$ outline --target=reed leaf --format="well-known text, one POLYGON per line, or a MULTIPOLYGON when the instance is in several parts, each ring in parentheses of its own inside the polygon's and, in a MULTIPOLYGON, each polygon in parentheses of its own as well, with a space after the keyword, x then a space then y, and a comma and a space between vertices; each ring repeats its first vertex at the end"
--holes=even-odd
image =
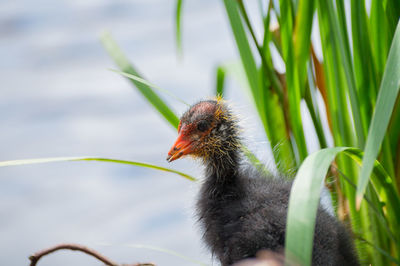
POLYGON ((262 102, 263 101, 261 85, 259 76, 258 71, 255 60, 248 41, 239 13, 238 8, 238 4, 234 1, 228 0, 224 0, 225 9, 227 13, 229 20, 233 33, 239 52, 242 64, 245 71, 246 75, 253 97, 257 110, 265 127, 266 126, 265 119, 265 114, 262 102))
POLYGON ((116 159, 105 158, 95 157, 80 157, 58 157, 48 158, 26 159, 20 160, 0 161, 0 167, 15 166, 24 165, 37 164, 57 162, 68 161, 94 161, 114 163, 131 165, 135 166, 148 168, 168 172, 173 173, 181 176, 191 181, 196 181, 195 178, 187 174, 172 169, 159 166, 151 164, 141 162, 131 161, 116 159))
POLYGON ((381 84, 369 131, 360 176, 357 187, 357 206, 359 207, 369 180, 370 175, 374 165, 374 162, 377 157, 389 123, 395 103, 399 93, 400 87, 400 22, 397 27, 396 31, 388 57, 383 78, 381 84))
MULTIPOLYGON (((332 31, 332 41, 334 42, 335 48, 336 60, 340 58, 341 66, 343 70, 346 82, 345 87, 347 87, 350 100, 350 105, 352 112, 354 124, 356 130, 355 131, 357 138, 357 147, 363 148, 365 144, 365 137, 366 125, 363 125, 363 121, 361 116, 360 109, 359 101, 357 93, 353 67, 348 46, 345 40, 343 32, 345 29, 344 25, 341 28, 332 1, 327 1, 319 0, 319 11, 324 11, 325 15, 329 22, 329 26, 332 31)), ((339 86, 343 87, 342 85, 339 86)))
MULTIPOLYGON (((285 247, 285 257, 301 265, 311 265, 311 260, 315 222, 321 190, 323 186, 325 177, 332 162, 338 154, 343 152, 357 162, 361 162, 362 154, 359 149, 344 147, 334 147, 320 150, 308 156, 303 163, 296 175, 291 191, 289 202, 285 247)), ((390 204, 390 215, 394 215, 395 217, 387 219, 395 235, 400 231, 395 227, 398 223, 396 219, 400 212, 398 203, 399 201, 399 195, 392 188, 386 189, 392 187, 390 178, 378 162, 374 162, 374 180, 378 193, 385 193, 385 195, 379 195, 380 199, 390 204)), ((382 208, 382 205, 377 204, 376 208, 382 208)))
POLYGON ((310 155, 305 159, 297 173, 291 189, 288 211, 287 222, 285 245, 285 257, 290 260, 301 265, 311 265, 311 259, 315 221, 319 200, 320 194, 326 174, 332 162, 335 158, 337 154, 347 149, 339 147, 320 150, 310 155))
POLYGON ((181 22, 182 10, 183 0, 176 0, 175 17, 175 37, 178 56, 181 56, 183 51, 182 50, 182 39, 181 22))
MULTIPOLYGON (((174 127, 177 128, 179 124, 179 119, 167 104, 153 91, 151 87, 143 83, 136 80, 131 79, 132 83, 138 90, 157 111, 174 127)), ((121 71, 140 78, 143 79, 143 78, 139 73, 133 66, 126 57, 113 39, 110 34, 106 32, 102 35, 101 40, 105 48, 117 65, 121 70, 121 71)))
MULTIPOLYGON (((297 154, 299 163, 300 163, 305 159, 308 154, 303 128, 300 106, 301 96, 302 92, 300 76, 300 70, 297 68, 293 40, 293 11, 291 1, 287 0, 280 0, 281 17, 279 22, 281 27, 281 38, 283 57, 286 69, 286 76, 288 100, 289 104, 288 105, 291 129, 295 140, 297 154)), ((302 73, 306 74, 305 69, 302 73)))
POLYGON ((296 62, 299 73, 299 77, 301 89, 302 90, 301 95, 304 95, 307 75, 307 69, 306 64, 309 59, 310 51, 311 37, 310 39, 313 20, 313 16, 316 4, 314 0, 300 0, 298 6, 298 11, 296 15, 294 34, 294 45, 296 62))
POLYGON ((144 79, 135 75, 120 71, 112 69, 109 69, 112 71, 117 73, 130 79, 138 82, 149 87, 156 89, 165 94, 186 105, 189 106, 189 104, 185 102, 185 101, 173 94, 169 91, 162 88, 156 85, 151 83, 144 79))
MULTIPOLYGON (((371 36, 372 53, 374 60, 374 64, 376 68, 377 77, 381 78, 383 74, 387 56, 390 46, 389 38, 388 25, 384 10, 384 5, 383 1, 379 0, 371 0, 371 13, 369 23, 370 24, 371 36)), ((380 83, 380 79, 378 79, 377 81, 378 85, 380 83)))

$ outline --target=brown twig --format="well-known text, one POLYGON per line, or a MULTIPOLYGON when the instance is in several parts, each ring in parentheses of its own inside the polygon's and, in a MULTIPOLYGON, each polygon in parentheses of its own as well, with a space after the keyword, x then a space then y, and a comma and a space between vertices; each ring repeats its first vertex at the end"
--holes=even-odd
MULTIPOLYGON (((54 252, 58 250, 66 249, 68 250, 79 251, 94 257, 102 262, 106 265, 111 266, 119 266, 120 264, 113 262, 113 261, 94 250, 82 245, 76 244, 69 244, 63 243, 65 244, 59 244, 49 248, 40 251, 35 253, 29 257, 29 258, 31 262, 30 266, 36 266, 38 261, 44 256, 45 256, 54 252)), ((131 266, 133 266, 148 265, 148 266, 152 265, 154 266, 154 264, 150 263, 141 264, 137 263, 139 264, 131 264, 131 266)), ((129 265, 125 264, 123 264, 127 266, 129 265)))

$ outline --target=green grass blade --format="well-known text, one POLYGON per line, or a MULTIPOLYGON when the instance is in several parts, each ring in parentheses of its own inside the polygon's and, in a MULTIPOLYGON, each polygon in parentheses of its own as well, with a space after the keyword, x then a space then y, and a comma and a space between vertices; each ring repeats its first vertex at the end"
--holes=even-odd
POLYGON ((134 75, 124 72, 112 69, 110 69, 110 70, 126 77, 130 79, 134 80, 143 84, 147 86, 158 90, 168 95, 178 101, 184 104, 189 106, 190 105, 178 97, 167 90, 163 89, 160 87, 156 85, 151 83, 144 79, 134 75))
POLYGON ((371 43, 369 35, 369 30, 367 20, 367 15, 364 0, 360 0, 356 1, 351 1, 351 11, 353 50, 355 80, 358 92, 358 97, 361 110, 361 117, 364 121, 363 124, 369 125, 372 114, 373 106, 375 103, 378 86, 377 85, 377 81, 376 72, 372 56, 371 43))
POLYGON ((173 173, 181 176, 189 180, 193 181, 197 180, 195 178, 187 174, 171 169, 159 166, 146 163, 116 159, 103 158, 93 157, 56 157, 52 158, 26 159, 22 160, 0 161, 0 167, 13 166, 23 165, 36 164, 56 162, 69 161, 95 161, 115 163, 132 165, 142 167, 163 171, 173 173))
MULTIPOLYGON (((376 224, 368 228, 368 232, 364 232, 364 236, 368 233, 372 233, 373 237, 369 240, 377 245, 383 247, 388 244, 388 241, 382 239, 391 239, 391 248, 386 247, 386 250, 391 252, 395 257, 399 258, 400 252, 400 197, 396 189, 395 183, 392 178, 378 161, 374 161, 373 174, 371 177, 371 182, 378 198, 376 201, 375 208, 381 209, 380 211, 385 213, 386 223, 381 223, 381 226, 376 224), (386 235, 379 232, 382 227, 385 231, 388 224, 391 231, 386 235)), ((351 158, 360 166, 362 165, 363 153, 359 150, 352 149, 354 150, 346 150, 345 154, 351 158)), ((368 184, 366 191, 363 195, 363 199, 371 198, 371 186, 368 184)), ((385 259, 385 257, 376 255, 371 257, 374 261, 385 259)), ((387 263, 379 263, 375 262, 374 264, 381 265, 387 265, 387 263)), ((361 204, 361 213, 363 209, 363 204, 361 204)), ((372 219, 367 219, 367 223, 372 219)), ((380 220, 380 217, 376 217, 380 220)))
POLYGON ((314 78, 313 76, 311 63, 307 63, 307 68, 308 80, 309 84, 306 89, 304 97, 306 103, 312 119, 314 126, 319 142, 320 148, 327 148, 327 143, 325 134, 323 130, 322 122, 321 121, 321 117, 319 113, 317 101, 316 96, 316 90, 317 90, 314 83, 314 78))
MULTIPOLYGON (((386 17, 384 11, 383 5, 384 5, 382 0, 371 0, 371 13, 369 22, 371 31, 371 43, 374 60, 378 77, 382 77, 384 71, 384 67, 386 62, 386 58, 390 47, 389 44, 389 31, 386 17)), ((381 82, 378 80, 378 84, 381 82)))
MULTIPOLYGON (((398 170, 400 171, 400 137, 399 139, 400 133, 400 98, 398 98, 395 104, 395 105, 389 128, 389 139, 392 146, 391 147, 391 152, 394 157, 397 157, 398 163, 394 163, 394 164, 398 170)), ((400 183, 400 172, 396 174, 396 175, 400 183)))
MULTIPOLYGON (((264 35, 263 43, 262 47, 258 42, 255 33, 251 24, 244 5, 242 1, 238 1, 238 6, 245 24, 246 25, 254 44, 261 58, 261 76, 264 74, 269 79, 267 83, 272 83, 273 88, 279 95, 281 100, 283 101, 283 90, 282 86, 279 81, 279 79, 272 66, 272 60, 271 60, 269 48, 265 48, 268 46, 269 35, 269 30, 267 27, 269 23, 269 17, 270 13, 267 14, 269 15, 265 18, 264 23, 265 30, 264 35)), ((261 103, 265 96, 263 93, 266 89, 270 89, 269 86, 267 88, 263 82, 261 82, 262 86, 261 93, 261 103)))
MULTIPOLYGON (((250 90, 252 94, 255 105, 263 125, 265 131, 269 138, 270 137, 269 122, 266 116, 266 111, 267 105, 265 102, 268 98, 262 88, 260 76, 261 76, 254 59, 241 18, 240 18, 238 5, 236 1, 224 0, 225 7, 237 45, 241 59, 241 60, 250 90)), ((293 160, 290 151, 285 158, 290 161, 289 162, 287 169, 293 165, 293 160)), ((287 138, 286 131, 279 139, 276 143, 284 141, 286 147, 289 144, 285 141, 287 138)), ((285 125, 282 114, 282 118, 278 125, 284 126, 285 125)))
POLYGON ((335 146, 356 146, 354 134, 348 109, 346 93, 347 89, 347 84, 342 85, 343 76, 340 72, 342 66, 339 59, 338 50, 334 35, 328 17, 328 9, 324 1, 319 1, 318 11, 318 15, 321 41, 324 59, 323 65, 319 69, 323 66, 324 73, 320 73, 320 83, 321 81, 321 74, 324 74, 322 78, 325 78, 325 82, 326 86, 325 93, 327 101, 327 111, 330 116, 331 126, 331 130, 334 140, 335 146))
POLYGON ((181 15, 183 0, 176 0, 175 19, 175 32, 177 51, 179 56, 183 55, 182 54, 182 41, 181 22, 181 15))
POLYGON ((216 72, 216 88, 215 92, 216 96, 220 96, 223 97, 224 95, 225 82, 226 70, 223 66, 218 66, 216 72))
POLYGON ((263 101, 261 89, 261 85, 257 67, 256 63, 247 38, 246 33, 244 29, 243 24, 239 15, 238 8, 236 1, 224 0, 225 7, 229 20, 237 45, 241 59, 246 75, 253 97, 258 112, 264 124, 265 124, 265 118, 264 110, 262 102, 263 101))
POLYGON ((297 68, 299 72, 300 85, 302 90, 302 95, 304 95, 304 85, 306 81, 307 75, 307 71, 306 62, 308 61, 310 53, 311 33, 312 26, 313 22, 313 16, 315 8, 315 4, 314 0, 300 0, 298 6, 298 11, 296 16, 296 20, 294 32, 294 45, 295 53, 297 68))
MULTIPOLYGON (((296 166, 288 132, 287 132, 283 110, 279 102, 277 94, 266 89, 265 104, 265 113, 275 114, 273 116, 269 116, 265 121, 264 127, 272 149, 277 168, 283 172, 287 173, 293 171, 296 166)), ((234 79, 242 88, 249 89, 249 86, 243 66, 240 62, 236 62, 232 63, 228 63, 223 65, 227 77, 234 79)), ((258 167, 261 164, 258 159, 254 161, 254 153, 249 156, 249 152, 245 152, 246 155, 252 163, 258 167)))
MULTIPOLYGON (((371 181, 378 195, 379 199, 381 203, 387 210, 387 214, 388 220, 391 225, 392 230, 398 233, 394 235, 397 236, 397 241, 400 241, 400 198, 399 194, 396 189, 395 185, 392 179, 387 172, 378 161, 374 161, 373 172, 371 179, 371 181)), ((354 160, 358 165, 362 166, 362 160, 364 155, 360 150, 350 149, 346 150, 345 154, 354 160)), ((398 248, 400 248, 400 243, 398 243, 398 248)))
MULTIPOLYGON (((379 188, 381 185, 379 178, 381 178, 381 174, 382 169, 379 169, 379 165, 374 171, 375 175, 374 176, 378 181, 377 186, 373 188, 377 191, 374 196, 370 198, 365 194, 364 196, 365 202, 368 206, 370 211, 374 214, 381 224, 386 231, 387 235, 391 240, 395 241, 399 237, 396 237, 390 228, 389 224, 385 217, 384 213, 381 206, 386 203, 388 198, 383 195, 379 194, 379 188), (380 202, 377 200, 379 198, 380 202)), ((361 165, 362 157, 362 152, 357 150, 355 152, 352 150, 346 150, 344 153, 352 159, 358 162, 359 165, 361 165)), ((340 178, 343 178, 346 182, 346 183, 350 185, 355 193, 357 187, 355 183, 353 183, 349 177, 336 167, 334 167, 336 172, 337 170, 340 175, 340 178)), ((383 175, 387 174, 383 169, 383 175)), ((391 224, 396 224, 395 222, 391 224)))
MULTIPOLYGON (((132 83, 154 108, 173 126, 177 128, 179 123, 179 119, 166 103, 152 90, 150 86, 135 80, 131 80, 132 83)), ((103 44, 105 48, 118 66, 123 72, 142 78, 142 77, 129 61, 118 46, 109 33, 104 33, 101 38, 103 44)))
POLYGON ((363 239, 364 244, 365 242, 366 244, 371 246, 376 250, 382 254, 388 259, 394 263, 398 265, 400 265, 400 260, 397 259, 392 256, 388 252, 384 250, 372 243, 368 241, 364 240, 363 239))
POLYGON ((396 28, 399 21, 400 15, 400 1, 396 0, 387 0, 382 2, 384 2, 384 7, 388 21, 389 27, 389 36, 393 36, 396 28))
MULTIPOLYGON (((303 128, 300 106, 302 89, 300 78, 300 70, 297 68, 292 33, 293 35, 293 13, 291 1, 287 0, 280 0, 281 17, 279 22, 281 27, 281 38, 283 57, 285 62, 286 72, 287 91, 289 104, 288 104, 290 116, 290 126, 297 146, 295 150, 298 154, 299 160, 301 162, 306 158, 308 154, 303 128)), ((303 68, 306 68, 305 64, 303 68)))
MULTIPOLYGON (((285 256, 291 261, 304 265, 310 265, 312 252, 315 221, 319 200, 320 194, 326 174, 332 162, 339 153, 344 152, 348 155, 355 161, 359 163, 361 159, 362 154, 360 150, 354 148, 340 147, 322 149, 308 156, 301 166, 295 178, 290 195, 287 222, 285 256)), ((398 217, 400 214, 400 199, 398 193, 394 190, 392 181, 380 164, 374 160, 374 175, 373 182, 381 203, 373 207, 383 208, 385 205, 387 209, 387 220, 391 229, 395 235, 399 233, 398 222, 398 217)))
POLYGON ((338 54, 340 57, 343 70, 346 79, 350 101, 350 106, 352 111, 353 119, 357 137, 358 143, 357 147, 364 148, 365 140, 365 131, 367 127, 363 123, 360 112, 360 107, 357 93, 355 80, 353 68, 351 60, 349 56, 349 52, 339 25, 339 22, 335 12, 335 8, 333 7, 333 3, 330 1, 319 0, 319 8, 323 9, 329 21, 329 26, 332 30, 333 37, 333 41, 335 42, 338 54))
POLYGON ((347 149, 344 147, 335 147, 321 150, 310 155, 304 160, 294 180, 290 195, 287 221, 287 225, 285 245, 285 257, 292 261, 301 265, 311 265, 311 259, 315 221, 319 200, 320 194, 326 174, 332 162, 338 153, 347 149))
POLYGON ((266 120, 269 129, 268 136, 272 149, 276 165, 279 170, 284 173, 289 173, 298 167, 296 164, 295 156, 292 147, 290 136, 285 121, 284 109, 280 103, 278 95, 269 90, 264 91, 266 95, 265 106, 267 114, 274 114, 268 116, 266 120))
POLYGON ((260 116, 264 126, 265 131, 270 142, 277 168, 283 172, 287 173, 291 171, 296 167, 296 163, 294 155, 288 127, 289 120, 283 111, 284 109, 284 98, 282 85, 277 73, 273 67, 271 54, 269 49, 270 35, 269 29, 271 5, 269 6, 267 15, 264 20, 264 35, 262 47, 258 42, 243 2, 238 2, 238 8, 241 12, 244 23, 248 30, 261 59, 261 66, 259 72, 261 89, 258 97, 253 96, 258 106, 260 116), (275 114, 268 116, 266 114, 275 114))
POLYGON ((397 27, 396 31, 389 54, 384 74, 380 88, 375 109, 369 130, 367 142, 366 144, 364 157, 359 180, 357 187, 357 206, 360 206, 361 201, 369 180, 369 177, 373 168, 374 162, 378 154, 388 126, 389 121, 391 117, 395 102, 398 96, 400 88, 400 22, 397 27))

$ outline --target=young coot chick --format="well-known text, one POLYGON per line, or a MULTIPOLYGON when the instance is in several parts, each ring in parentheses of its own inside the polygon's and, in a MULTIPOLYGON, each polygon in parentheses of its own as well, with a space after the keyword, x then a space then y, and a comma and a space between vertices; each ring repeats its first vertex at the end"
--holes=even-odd
MULTIPOLYGON (((181 118, 178 130, 178 137, 168 154, 167 160, 171 162, 185 155, 191 155, 202 159, 206 170, 204 183, 201 189, 197 205, 199 219, 203 228, 205 241, 213 253, 220 260, 222 265, 230 265, 245 258, 254 257, 258 250, 265 249, 283 253, 284 247, 286 220, 291 183, 282 178, 267 176, 250 165, 244 166, 238 125, 236 119, 230 110, 221 99, 202 101, 192 106, 181 118)), ((351 240, 343 225, 319 206, 317 216, 312 257, 312 265, 359 265, 358 260, 351 240)))

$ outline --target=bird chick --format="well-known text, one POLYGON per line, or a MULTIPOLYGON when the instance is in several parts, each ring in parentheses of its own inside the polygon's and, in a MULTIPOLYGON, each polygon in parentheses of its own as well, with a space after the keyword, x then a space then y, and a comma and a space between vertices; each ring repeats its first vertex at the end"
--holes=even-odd
MULTIPOLYGON (((222 265, 230 265, 243 259, 254 257, 259 250, 269 250, 283 254, 288 203, 292 183, 283 178, 269 176, 250 165, 246 165, 241 150, 241 139, 236 119, 227 105, 220 99, 201 101, 192 106, 182 115, 178 129, 178 137, 168 154, 167 160, 171 162, 186 155, 190 155, 201 159, 205 167, 205 180, 201 188, 197 204, 197 212, 204 234, 204 239, 211 251, 220 261, 222 265)), ((359 265, 358 260, 351 240, 344 226, 334 217, 328 214, 323 208, 319 207, 317 215, 312 256, 312 265, 359 265)))

